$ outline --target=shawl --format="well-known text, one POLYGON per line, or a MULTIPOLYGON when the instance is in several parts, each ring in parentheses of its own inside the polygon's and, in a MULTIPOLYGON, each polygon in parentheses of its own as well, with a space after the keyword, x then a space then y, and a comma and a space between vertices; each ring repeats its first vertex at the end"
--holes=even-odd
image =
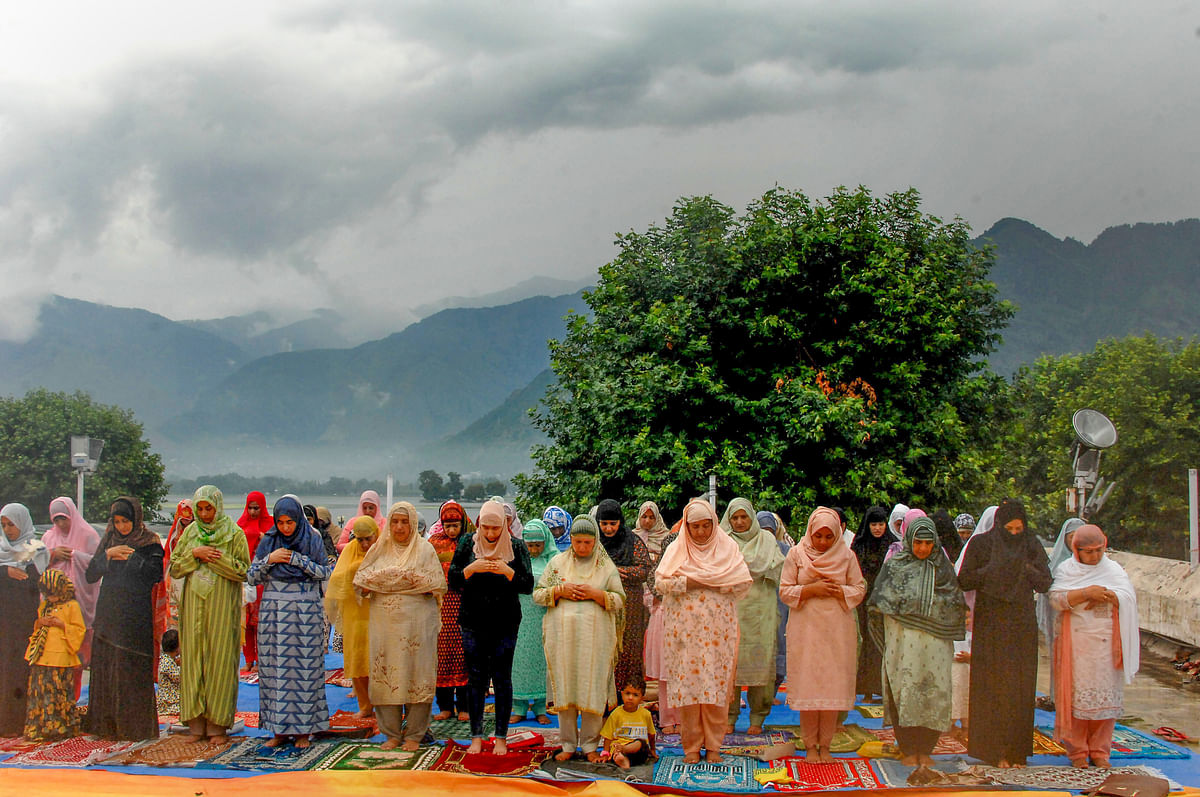
POLYGON ((318 523, 327 534, 335 541, 340 537, 342 528, 333 522, 333 517, 331 512, 327 507, 321 506, 317 506, 316 511, 318 523))
POLYGON ((978 536, 991 530, 993 526, 995 513, 998 508, 996 504, 985 509, 981 515, 977 524, 971 536, 964 545, 955 563, 955 569, 956 573, 960 572, 968 547, 975 541, 978 536))
MULTIPOLYGON (((606 571, 610 568, 617 573, 619 583, 619 572, 602 545, 595 545, 592 550, 592 554, 585 558, 576 554, 573 547, 564 552, 556 553, 552 560, 562 557, 562 561, 556 565, 558 573, 563 579, 547 578, 547 585, 553 587, 565 582, 572 583, 586 583, 601 587, 606 583, 608 576, 606 571)), ((602 537, 591 518, 586 516, 577 519, 575 535, 583 536, 595 536, 602 537)), ((620 591, 624 598, 623 585, 620 591)))
POLYGON ((986 535, 990 542, 990 559, 983 582, 978 591, 991 597, 1010 602, 1026 601, 1035 590, 1028 573, 1027 563, 1040 563, 1044 568, 1048 560, 1040 542, 1028 527, 1023 506, 1017 499, 1005 498, 995 512, 993 529, 986 535), (1005 529, 1005 525, 1015 519, 1023 520, 1024 528, 1020 533, 1014 534, 1005 529))
POLYGON ((47 568, 50 556, 49 551, 43 543, 35 538, 35 529, 29 509, 20 503, 9 503, 0 510, 0 515, 8 520, 20 530, 17 539, 10 541, 6 535, 0 533, 0 566, 11 566, 23 569, 30 561, 34 564, 39 574, 47 568))
POLYGON ((598 528, 600 521, 619 521, 617 532, 610 537, 601 531, 599 538, 602 545, 614 564, 620 567, 627 567, 634 564, 636 536, 628 530, 620 503, 613 499, 604 499, 599 503, 596 518, 598 528))
POLYGON ((638 513, 638 527, 633 531, 643 542, 654 558, 661 555, 663 540, 670 532, 662 517, 661 511, 654 501, 645 501, 640 507, 638 513), (652 513, 654 520, 651 528, 647 530, 641 527, 641 519, 648 510, 652 513))
POLYGON ((527 522, 523 528, 523 540, 528 548, 530 543, 543 542, 543 548, 542 553, 535 557, 531 555, 531 569, 536 584, 546 567, 558 552, 555 543, 555 539, 544 521, 535 519, 527 522))
POLYGON ((56 526, 52 526, 43 536, 42 541, 50 551, 59 546, 64 546, 87 556, 87 562, 77 562, 73 556, 70 561, 51 563, 49 568, 61 570, 69 576, 75 588, 75 595, 80 604, 85 623, 90 628, 93 622, 101 582, 88 583, 85 576, 87 566, 99 543, 99 534, 83 517, 70 497, 59 497, 50 502, 50 514, 52 522, 56 517, 67 517, 70 521, 69 531, 64 535, 56 526))
MULTIPOLYGON (((360 496, 358 503, 356 516, 349 521, 346 526, 352 526, 355 519, 366 514, 363 508, 364 503, 372 503, 376 508, 375 514, 370 515, 375 521, 377 525, 381 530, 385 529, 387 524, 385 516, 382 513, 382 506, 379 494, 373 490, 366 490, 360 496)), ((414 532, 416 527, 414 523, 414 532)))
POLYGON ((388 517, 401 513, 407 514, 410 522, 409 539, 402 545, 387 528, 382 532, 378 541, 367 552, 353 579, 354 585, 362 589, 380 593, 417 595, 431 592, 439 597, 447 590, 447 582, 436 551, 428 540, 420 536, 417 527, 417 511, 411 503, 402 501, 390 506, 388 517))
POLYGON ((231 518, 224 513, 223 493, 214 485, 203 485, 195 491, 192 501, 194 509, 200 502, 210 503, 216 510, 216 516, 211 524, 206 524, 199 519, 198 512, 193 523, 197 528, 197 544, 202 545, 220 547, 224 547, 233 539, 234 535, 242 533, 231 518))
MULTIPOLYGON (((264 559, 277 549, 284 548, 304 556, 319 565, 326 565, 328 561, 321 536, 313 529, 302 510, 302 505, 294 498, 286 496, 279 499, 273 508, 272 517, 276 522, 280 517, 287 517, 296 521, 296 528, 291 535, 283 535, 275 525, 263 536, 254 555, 255 560, 264 559)), ((275 581, 290 582, 304 582, 313 579, 302 567, 288 563, 272 565, 270 578, 275 581)))
POLYGON ((273 526, 273 518, 268 512, 268 507, 264 493, 260 491, 252 491, 247 495, 245 507, 241 516, 236 522, 237 526, 245 533, 251 558, 256 557, 257 547, 262 538, 273 526), (257 518, 250 518, 248 505, 253 501, 261 508, 257 518))
POLYGON ((761 527, 769 531, 781 546, 783 551, 789 550, 794 545, 794 541, 787 532, 786 527, 781 519, 775 513, 764 510, 758 512, 756 516, 761 527))
MULTIPOLYGON (((1062 525, 1049 559, 1049 567, 1052 574, 1056 573, 1058 566, 1072 557, 1072 549, 1067 540, 1067 536, 1084 525, 1084 521, 1077 517, 1067 518, 1062 525)), ((1045 635, 1048 645, 1053 645, 1054 633, 1054 623, 1056 612, 1050 604, 1049 595, 1038 594, 1035 598, 1039 630, 1045 635)))
POLYGON ((946 509, 937 509, 932 517, 937 533, 938 539, 946 557, 951 560, 955 559, 963 546, 963 542, 959 535, 952 519, 946 509))
POLYGON ((556 537, 556 545, 561 549, 565 546, 569 547, 570 539, 570 532, 572 525, 572 516, 559 506, 551 505, 544 511, 542 520, 546 522, 549 527, 557 527, 563 529, 562 533, 556 537))
POLYGON ((509 527, 510 532, 514 538, 521 539, 523 526, 515 505, 510 502, 502 502, 509 527))
POLYGON ((888 530, 893 533, 894 540, 889 540, 889 544, 895 540, 899 540, 902 536, 902 532, 898 530, 897 524, 903 521, 904 517, 909 512, 909 507, 898 502, 893 508, 888 519, 888 530))
POLYGON ((479 529, 474 538, 473 545, 473 551, 476 559, 498 559, 506 563, 516 558, 513 550, 511 533, 502 532, 496 542, 488 542, 482 530, 483 525, 507 527, 508 523, 503 504, 493 501, 488 501, 482 505, 479 514, 479 529))
POLYGON ((681 523, 681 532, 675 542, 665 549, 656 569, 656 578, 667 578, 684 576, 708 588, 729 591, 744 584, 752 582, 752 577, 737 543, 727 534, 719 533, 719 520, 714 509, 705 501, 693 498, 685 509, 681 523), (713 532, 705 542, 701 543, 695 540, 691 531, 691 524, 706 518, 712 520, 713 532))
MULTIPOLYGON (((39 586, 44 598, 38 617, 47 617, 58 606, 74 599, 75 591, 72 581, 60 570, 48 569, 39 577, 39 586)), ((33 664, 41 657, 50 629, 45 625, 34 630, 25 658, 28 663, 33 664)))
POLYGON ((887 509, 880 506, 872 506, 864 515, 858 532, 855 536, 851 548, 858 560, 860 569, 870 590, 883 565, 887 551, 892 539, 887 527, 889 518, 887 509), (870 523, 881 522, 886 525, 882 536, 876 537, 870 532, 870 523))
POLYGON ((596 523, 588 514, 575 519, 572 528, 571 536, 582 536, 599 537, 600 533, 596 523))
POLYGON ((145 546, 160 543, 158 535, 148 530, 144 523, 142 506, 136 498, 129 496, 123 496, 117 498, 111 505, 109 521, 104 535, 97 550, 97 554, 102 554, 110 548, 119 545, 126 545, 135 549, 145 546), (132 528, 128 535, 123 535, 116 529, 114 519, 118 516, 129 519, 132 523, 132 528))
POLYGON ((183 499, 177 504, 171 526, 170 526, 164 546, 164 575, 168 576, 169 572, 171 553, 186 527, 194 520, 194 514, 191 499, 183 499))
POLYGON ((378 537, 379 531, 372 517, 364 516, 357 519, 353 527, 353 541, 344 548, 338 559, 329 582, 324 604, 332 624, 341 634, 343 625, 343 608, 351 601, 357 601, 353 580, 367 552, 357 540, 362 539, 373 539, 378 537))
POLYGON ((764 578, 778 583, 784 558, 779 549, 778 543, 774 536, 762 529, 751 502, 745 498, 737 497, 728 504, 720 524, 722 529, 737 543, 753 578, 764 578), (744 511, 751 520, 750 528, 744 532, 737 532, 732 529, 731 518, 739 510, 744 511))
POLYGON ((825 507, 818 507, 810 515, 804 536, 795 547, 799 549, 799 568, 811 581, 824 580, 845 586, 848 561, 855 556, 842 539, 840 518, 835 511, 825 507), (824 552, 818 552, 811 542, 811 533, 822 528, 831 529, 835 535, 835 539, 829 549, 824 552))
MULTIPOLYGON (((952 565, 936 548, 923 561, 912 552, 915 540, 938 542, 934 521, 923 516, 909 523, 903 542, 903 550, 885 562, 876 579, 873 590, 866 604, 869 611, 893 617, 902 625, 924 632, 941 639, 960 640, 965 637, 965 620, 966 604, 952 565)), ((872 627, 872 635, 876 636, 877 630, 872 627)), ((877 645, 883 641, 876 638, 877 645)))

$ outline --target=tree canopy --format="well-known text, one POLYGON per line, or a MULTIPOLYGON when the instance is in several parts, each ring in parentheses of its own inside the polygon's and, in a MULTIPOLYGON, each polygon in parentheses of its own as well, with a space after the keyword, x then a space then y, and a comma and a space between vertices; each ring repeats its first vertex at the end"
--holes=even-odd
POLYGON ((22 398, 0 398, 0 494, 5 502, 21 502, 29 508, 36 522, 49 523, 49 503, 53 498, 64 495, 75 497, 77 477, 71 467, 69 447, 72 434, 104 439, 105 444, 97 471, 85 477, 85 515, 89 520, 100 521, 106 518, 112 501, 120 495, 132 495, 141 500, 151 518, 168 491, 161 457, 153 452, 143 436, 143 428, 130 411, 119 407, 94 403, 87 394, 80 392, 71 395, 39 389, 30 392, 22 398))
POLYGON ((534 470, 515 479, 524 512, 555 503, 583 509, 605 496, 629 503, 652 498, 667 511, 706 489, 708 472, 716 472, 722 498, 740 495, 788 515, 825 503, 859 507, 901 498, 946 503, 994 478, 986 466, 998 438, 992 422, 1005 386, 982 366, 1012 311, 988 280, 992 252, 970 246, 968 225, 959 220, 947 223, 922 212, 915 189, 876 198, 867 189, 839 190, 821 201, 778 187, 761 196, 741 215, 710 197, 682 198, 663 224, 617 236, 618 256, 602 268, 597 288, 584 296, 595 319, 569 314, 567 337, 549 345, 557 383, 548 390, 533 421, 551 440, 533 449, 534 470))

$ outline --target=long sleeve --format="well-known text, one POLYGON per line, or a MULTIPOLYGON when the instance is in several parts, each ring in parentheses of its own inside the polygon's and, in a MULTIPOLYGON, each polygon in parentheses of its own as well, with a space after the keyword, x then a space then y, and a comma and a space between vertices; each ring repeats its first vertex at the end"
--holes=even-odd
POLYGON ((83 643, 87 630, 82 613, 82 610, 77 601, 71 601, 55 614, 63 620, 66 627, 62 629, 66 646, 71 653, 78 653, 83 643))
POLYGON ((474 561, 473 544, 473 533, 460 535, 458 544, 451 562, 447 577, 448 585, 450 589, 461 591, 465 589, 468 580, 462 571, 474 561))
POLYGON ((609 582, 605 584, 605 610, 609 612, 617 611, 625 607, 626 593, 619 573, 614 577, 610 577, 609 582))
POLYGON ((206 564, 216 574, 231 581, 240 582, 244 581, 249 565, 249 547, 245 535, 235 535, 227 546, 222 549, 222 556, 206 564))
POLYGON ((102 552, 97 556, 92 556, 87 566, 85 576, 88 583, 95 583, 99 581, 107 574, 108 570, 109 559, 106 552, 102 552))
POLYGON ((183 578, 197 569, 201 563, 191 554, 196 546, 196 539, 194 533, 189 533, 192 528, 192 523, 182 531, 172 550, 170 560, 169 573, 172 578, 183 578))
POLYGON ((558 573, 556 566, 552 561, 544 570, 540 579, 532 594, 532 599, 535 604, 551 608, 557 605, 557 600, 554 596, 554 589, 562 580, 558 573))
POLYGON ((687 592, 687 576, 666 576, 656 575, 655 585, 658 592, 663 595, 674 594, 678 595, 687 592))
POLYGON ((986 535, 979 535, 979 537, 970 541, 966 549, 962 565, 958 574, 959 585, 965 591, 977 590, 987 582, 989 573, 987 567, 991 548, 990 541, 985 541, 986 535))
POLYGON ((514 571, 514 575, 511 583, 518 594, 531 594, 534 587, 531 561, 528 550, 523 541, 513 539, 514 559, 510 564, 514 571))
POLYGON ((1032 561, 1026 560, 1025 565, 1029 582, 1033 587, 1034 591, 1040 593, 1046 593, 1050 588, 1053 582, 1053 576, 1049 568, 1048 561, 1044 553, 1039 550, 1032 556, 1032 561), (1040 553, 1040 558, 1035 554, 1040 553))
POLYGON ((866 583, 856 559, 851 557, 847 572, 847 583, 842 586, 842 601, 848 611, 852 610, 862 602, 866 595, 866 583))
MULTIPOLYGON (((125 563, 124 571, 127 577, 147 586, 151 586, 163 580, 163 562, 165 554, 161 544, 154 543, 137 548, 125 563)), ((103 555, 97 558, 108 558, 103 555)))
POLYGON ((799 567, 795 557, 790 550, 785 559, 781 573, 779 595, 784 604, 791 608, 798 608, 802 601, 801 593, 804 585, 799 582, 799 567))
POLYGON ((634 561, 632 565, 618 567, 622 582, 626 587, 628 592, 630 588, 643 585, 651 574, 654 568, 654 564, 650 556, 648 549, 640 539, 634 539, 634 561))

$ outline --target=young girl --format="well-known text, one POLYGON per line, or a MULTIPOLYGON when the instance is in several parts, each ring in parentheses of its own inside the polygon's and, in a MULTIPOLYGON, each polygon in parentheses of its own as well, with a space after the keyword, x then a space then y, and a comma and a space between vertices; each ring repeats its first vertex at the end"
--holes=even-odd
POLYGON ((178 629, 167 629, 161 639, 161 654, 158 669, 158 686, 156 698, 157 715, 177 716, 180 712, 180 648, 178 629))
POLYGON ((40 578, 39 586, 43 596, 25 657, 31 666, 28 694, 28 705, 24 737, 31 741, 51 741, 78 735, 80 725, 75 703, 75 671, 80 663, 79 653, 86 632, 81 605, 74 599, 74 585, 61 570, 47 569, 40 578))

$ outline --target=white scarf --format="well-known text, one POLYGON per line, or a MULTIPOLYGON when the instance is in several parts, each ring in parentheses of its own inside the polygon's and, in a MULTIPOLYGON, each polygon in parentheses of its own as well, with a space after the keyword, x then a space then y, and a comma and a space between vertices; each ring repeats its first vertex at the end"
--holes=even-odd
POLYGON ((1131 683, 1140 666, 1140 644, 1136 592, 1124 569, 1105 555, 1097 565, 1085 565, 1073 556, 1059 565, 1054 572, 1054 581, 1049 591, 1069 591, 1095 585, 1103 586, 1117 594, 1119 603, 1118 610, 1122 648, 1121 652, 1126 683, 1131 683))

